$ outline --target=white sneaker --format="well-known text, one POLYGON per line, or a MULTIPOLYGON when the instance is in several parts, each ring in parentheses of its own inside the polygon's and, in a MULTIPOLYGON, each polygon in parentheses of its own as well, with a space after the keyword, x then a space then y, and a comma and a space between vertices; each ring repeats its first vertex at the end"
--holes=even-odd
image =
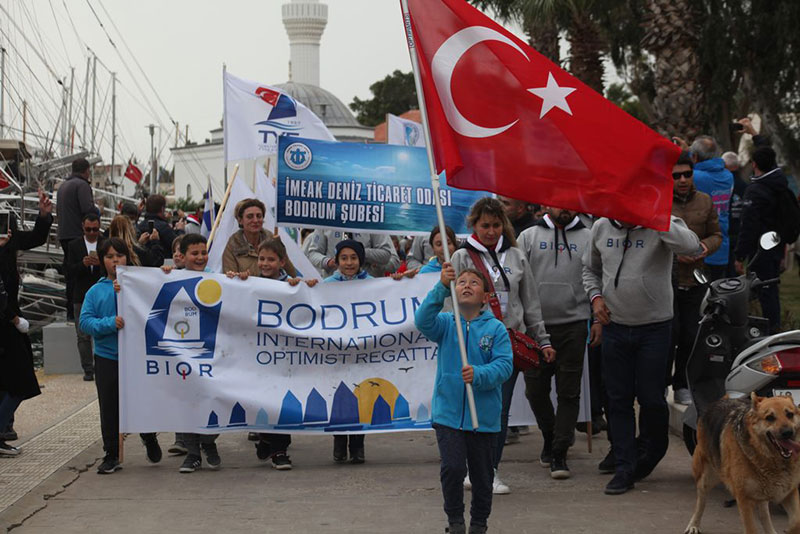
POLYGON ((501 479, 497 475, 496 470, 495 473, 493 483, 493 494, 498 495, 505 495, 511 493, 509 486, 503 483, 501 479))
POLYGON ((8 444, 4 441, 0 441, 0 456, 5 456, 9 457, 18 456, 21 451, 17 448, 8 444))
POLYGON ((467 474, 464 479, 463 484, 464 489, 467 490, 471 490, 472 486, 471 481, 469 477, 469 474, 467 474))
POLYGON ((677 404, 686 405, 690 405, 693 403, 692 398, 690 391, 686 388, 682 388, 675 391, 674 396, 674 400, 677 404))

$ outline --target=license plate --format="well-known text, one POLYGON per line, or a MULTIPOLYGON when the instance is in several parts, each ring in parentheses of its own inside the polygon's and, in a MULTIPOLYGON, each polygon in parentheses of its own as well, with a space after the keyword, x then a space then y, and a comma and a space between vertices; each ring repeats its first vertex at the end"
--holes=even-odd
POLYGON ((787 396, 787 395, 792 397, 795 403, 800 403, 800 389, 773 389, 773 395, 776 396, 787 396))

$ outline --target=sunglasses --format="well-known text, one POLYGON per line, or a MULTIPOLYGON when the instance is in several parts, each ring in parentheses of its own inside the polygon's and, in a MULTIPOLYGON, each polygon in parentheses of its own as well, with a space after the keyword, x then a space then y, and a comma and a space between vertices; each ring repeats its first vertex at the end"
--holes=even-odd
POLYGON ((693 173, 692 169, 687 171, 679 172, 674 172, 673 171, 672 176, 674 180, 680 179, 681 177, 688 178, 686 179, 693 177, 693 173))
POLYGON ((84 228, 84 232, 89 233, 99 233, 100 231, 100 229, 99 228, 95 228, 87 227, 88 228, 84 228))

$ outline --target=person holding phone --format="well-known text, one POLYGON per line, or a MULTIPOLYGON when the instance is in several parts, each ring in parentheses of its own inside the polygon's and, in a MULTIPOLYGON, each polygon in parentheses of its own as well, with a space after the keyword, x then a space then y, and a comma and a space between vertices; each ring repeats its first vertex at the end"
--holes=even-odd
MULTIPOLYGON (((87 292, 101 277, 100 261, 97 253, 97 249, 100 233, 100 219, 95 213, 84 215, 82 225, 84 234, 83 239, 74 239, 69 246, 69 258, 68 271, 73 280, 73 307, 75 317, 80 317, 82 303, 87 292)), ((75 326, 77 337, 78 350, 84 375, 84 381, 94 381, 94 363, 90 335, 82 331, 77 320, 75 326)))
POLYGON ((166 199, 163 195, 151 194, 145 199, 145 208, 144 219, 137 225, 136 229, 139 236, 145 233, 152 235, 157 230, 162 250, 167 251, 171 250, 172 243, 177 235, 183 234, 182 230, 175 231, 168 220, 165 213, 166 203, 166 199))

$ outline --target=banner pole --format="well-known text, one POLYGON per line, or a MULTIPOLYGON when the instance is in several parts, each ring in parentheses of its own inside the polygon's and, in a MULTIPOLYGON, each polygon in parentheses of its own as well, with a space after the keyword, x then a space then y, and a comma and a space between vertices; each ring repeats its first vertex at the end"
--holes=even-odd
MULTIPOLYGON (((451 261, 447 239, 447 235, 440 196, 440 179, 436 172, 432 143, 428 120, 424 94, 419 72, 419 68, 407 0, 401 0, 401 4, 406 32, 407 40, 412 66, 426 145, 426 149, 429 167, 431 174, 431 183, 440 232, 443 244, 445 262, 451 261)), ((456 326, 459 349, 462 362, 462 366, 467 366, 468 362, 464 337, 461 324, 461 317, 455 289, 455 281, 450 283, 451 298, 456 326)), ((470 412, 472 428, 477 429, 479 425, 477 415, 472 385, 465 383, 467 398, 470 412)), ((387 121, 387 141, 388 139, 388 119, 387 121)))
POLYGON ((227 112, 227 75, 226 77, 227 69, 226 64, 223 63, 222 75, 223 85, 223 153, 224 160, 223 164, 224 168, 224 187, 228 189, 228 144, 227 112))
POLYGON ((227 185, 225 193, 221 203, 220 208, 216 215, 213 226, 210 232, 207 242, 207 247, 210 247, 221 220, 222 215, 226 207, 232 188, 234 182, 237 176, 239 168, 239 164, 237 163, 234 168, 233 176, 227 185))

